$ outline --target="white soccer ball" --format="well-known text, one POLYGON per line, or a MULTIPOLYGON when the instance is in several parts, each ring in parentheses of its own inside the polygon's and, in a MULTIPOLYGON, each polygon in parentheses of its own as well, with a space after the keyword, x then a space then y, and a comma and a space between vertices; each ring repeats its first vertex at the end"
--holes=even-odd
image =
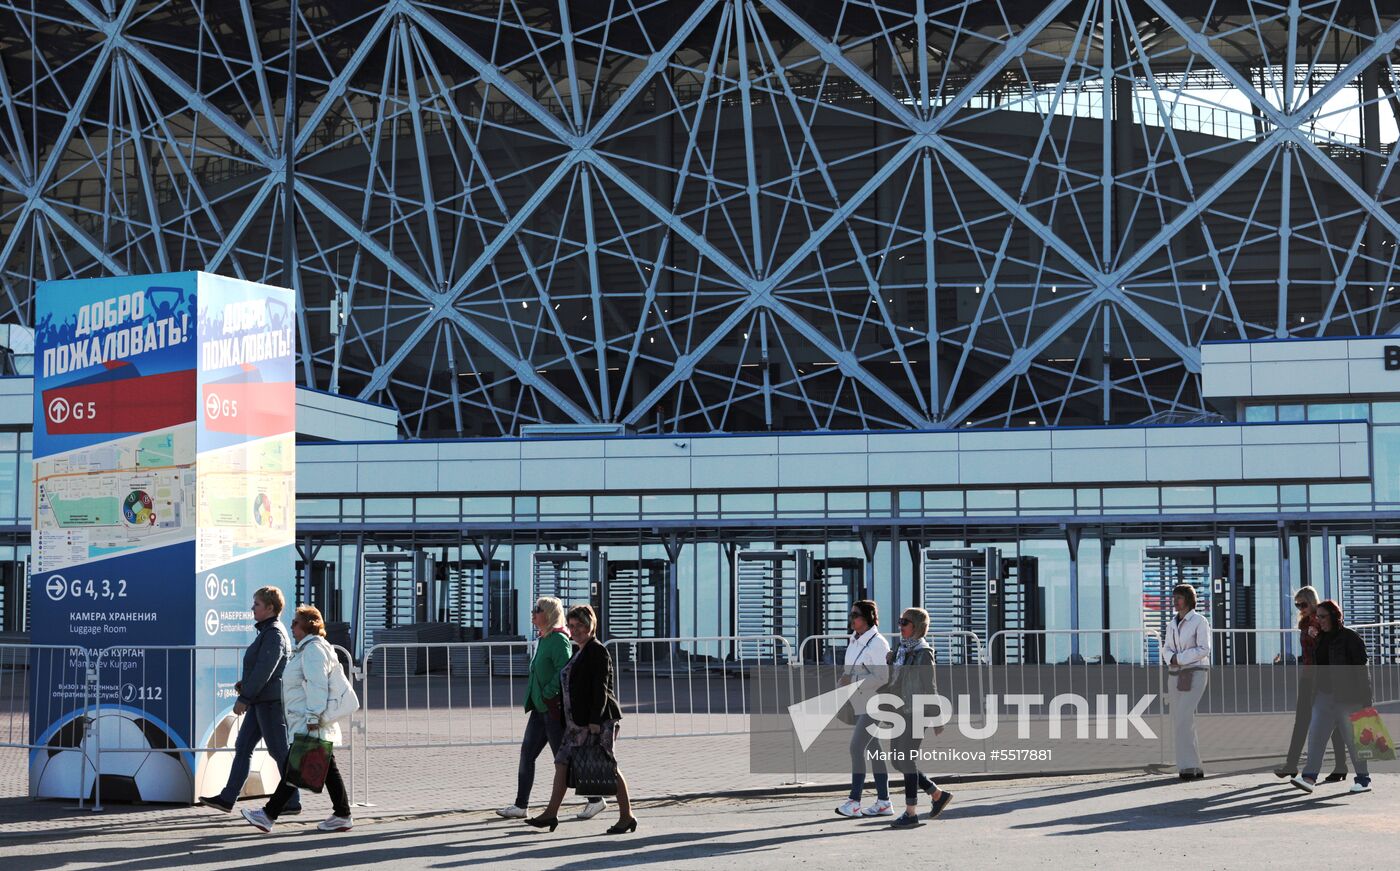
POLYGON ((191 773, 173 738, 159 724, 138 714, 120 710, 104 711, 92 721, 79 713, 58 729, 42 749, 31 754, 31 795, 36 797, 93 799, 100 765, 101 798, 105 802, 189 802, 193 794, 191 773))
MULTIPOLYGON (((230 709, 205 736, 202 746, 207 749, 222 751, 200 754, 197 782, 199 786, 198 795, 212 795, 221 792, 229 777, 234 757, 233 751, 244 717, 233 715, 230 709)), ((280 780, 280 771, 276 761, 267 753, 264 742, 259 742, 253 754, 248 777, 239 796, 245 798, 272 795, 280 780)))

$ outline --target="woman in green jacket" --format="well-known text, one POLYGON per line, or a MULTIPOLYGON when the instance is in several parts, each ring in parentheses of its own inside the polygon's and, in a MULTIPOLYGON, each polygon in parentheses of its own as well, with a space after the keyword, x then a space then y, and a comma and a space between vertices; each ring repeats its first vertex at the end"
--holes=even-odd
MULTIPOLYGON (((533 606, 531 621, 540 636, 530 666, 524 708, 528 715, 519 761, 517 793, 514 804, 497 810, 498 815, 508 818, 524 818, 535 777, 536 759, 547 743, 553 755, 557 753, 563 736, 564 728, 561 693, 560 671, 573 655, 573 646, 564 625, 564 611, 562 601, 554 597, 540 597, 533 606)), ((581 819, 590 819, 607 807, 603 797, 591 797, 577 816, 581 819)))

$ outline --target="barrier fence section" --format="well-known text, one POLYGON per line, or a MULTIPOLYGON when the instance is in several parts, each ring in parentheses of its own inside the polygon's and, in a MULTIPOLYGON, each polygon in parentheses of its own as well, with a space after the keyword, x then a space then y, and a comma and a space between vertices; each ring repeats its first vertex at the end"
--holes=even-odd
POLYGON ((678 737, 745 734, 751 713, 776 711, 791 694, 790 666, 797 663, 789 640, 776 635, 611 639, 606 645, 613 660, 619 701, 631 735, 643 737, 678 737))
MULTIPOLYGON (((40 725, 54 722, 61 716, 75 709, 87 709, 94 691, 93 676, 88 650, 74 646, 0 643, 0 748, 18 751, 30 779, 37 785, 53 784, 55 788, 66 787, 74 781, 85 787, 94 780, 96 744, 87 734, 70 730, 66 736, 55 735, 41 743, 40 725), (64 754, 61 760, 53 753, 34 758, 34 750, 50 749, 50 742, 62 743, 65 737, 76 743, 76 755, 64 754), (42 704, 36 704, 36 698, 43 694, 42 704)), ((78 788, 78 808, 86 807, 92 791, 78 788)), ((100 810, 100 804, 95 803, 91 809, 100 810)))
POLYGON ((1047 704, 1058 695, 1073 694, 1092 701, 1103 695, 1110 699, 1122 695, 1133 701, 1149 694, 1154 697, 1144 716, 1156 716, 1159 762, 1165 763, 1166 705, 1165 669, 1154 655, 1161 643, 1156 631, 1145 629, 1084 629, 1076 630, 1004 630, 994 633, 988 641, 985 665, 989 697, 997 700, 999 715, 1016 713, 1005 701, 1008 696, 1021 695, 1041 696, 1047 704), (1085 656, 1080 650, 1097 647, 1100 654, 1085 656))
POLYGON ((373 752, 380 751, 519 744, 527 718, 524 708, 529 666, 535 641, 388 643, 374 645, 365 655, 361 672, 359 726, 363 739, 363 802, 369 802, 373 752))
MULTIPOLYGON (((135 791, 134 798, 144 801, 169 801, 177 791, 187 789, 196 796, 220 791, 227 780, 243 718, 231 711, 237 700, 233 677, 241 674, 245 645, 117 645, 93 652, 93 688, 89 729, 95 737, 97 770, 118 772, 123 789, 135 791), (189 744, 173 742, 165 730, 148 725, 180 726, 191 732, 200 724, 208 724, 207 735, 196 736, 189 744)), ((249 795, 271 794, 280 776, 274 763, 254 766, 244 792, 249 795)), ((355 723, 343 724, 341 754, 349 753, 352 772, 355 766, 355 723)), ((349 653, 336 645, 334 651, 354 681, 353 665, 349 653)), ((100 810, 104 779, 95 782, 95 800, 100 810)), ((353 802, 353 782, 346 784, 353 802)))

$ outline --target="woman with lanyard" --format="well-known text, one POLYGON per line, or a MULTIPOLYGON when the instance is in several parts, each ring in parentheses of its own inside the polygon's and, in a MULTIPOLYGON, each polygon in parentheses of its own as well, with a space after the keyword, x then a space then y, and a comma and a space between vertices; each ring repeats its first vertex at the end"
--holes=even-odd
MULTIPOLYGON (((873 719, 863 711, 863 701, 868 693, 858 693, 847 703, 852 706, 854 727, 849 747, 852 764, 851 788, 848 799, 835 809, 837 814, 846 817, 892 816, 893 811, 888 792, 888 775, 883 760, 877 756, 874 761, 875 803, 862 810, 861 800, 865 779, 865 763, 868 753, 879 751, 879 742, 867 729, 873 719)), ((872 690, 885 682, 890 644, 879 629, 877 604, 869 599, 854 602, 849 615, 852 630, 844 655, 844 670, 839 684, 844 686, 858 680, 868 680, 867 688, 872 690)))
POLYGON ((1175 736, 1176 762, 1181 780, 1203 779, 1205 775, 1202 769, 1195 725, 1195 713, 1206 688, 1212 654, 1211 630, 1204 616, 1196 611, 1197 596, 1195 588, 1189 584, 1179 584, 1172 590, 1172 599, 1176 614, 1167 624, 1166 636, 1161 648, 1161 656, 1167 659, 1169 678, 1169 702, 1175 736))

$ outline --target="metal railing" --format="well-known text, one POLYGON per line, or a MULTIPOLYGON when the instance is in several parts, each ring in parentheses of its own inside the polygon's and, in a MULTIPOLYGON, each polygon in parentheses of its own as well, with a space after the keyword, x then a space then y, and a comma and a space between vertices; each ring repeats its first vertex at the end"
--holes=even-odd
MULTIPOLYGON (((113 758, 172 759, 197 788, 219 778, 240 724, 231 714, 233 678, 241 667, 242 647, 117 646, 91 651, 69 645, 0 644, 0 748, 27 752, 58 747, 69 751, 52 771, 30 771, 34 785, 61 776, 82 806, 102 807, 104 779, 95 772, 128 768, 113 758), (218 723, 210 736, 196 736, 194 747, 159 738, 151 723, 184 735, 195 722, 218 723), (34 723, 52 724, 75 713, 81 725, 39 734, 34 723)), ((518 744, 528 716, 524 709, 533 641, 378 644, 357 667, 348 651, 336 649, 361 700, 361 710, 340 725, 352 772, 347 779, 352 801, 368 802, 375 752, 518 744)), ((806 637, 797 645, 778 635, 609 639, 628 737, 672 738, 748 735, 754 713, 780 713, 789 700, 836 688, 849 636, 834 634, 806 637)), ((1166 665, 1159 660, 1160 637, 1143 629, 1000 630, 984 642, 975 632, 932 634, 939 694, 955 701, 964 695, 973 705, 972 717, 987 721, 986 699, 1010 695, 1157 696, 1147 715, 1157 719, 1158 762, 1166 763, 1166 665)), ((1216 655, 1200 714, 1292 714, 1301 671, 1294 628, 1212 630, 1216 655)), ((1400 641, 1400 622, 1352 626, 1367 642, 1376 704, 1400 702, 1400 657, 1387 646, 1400 641)), ((794 749, 794 780, 803 773, 794 749)))
POLYGON ((86 715, 93 691, 89 652, 78 646, 0 643, 0 748, 21 751, 28 771, 30 796, 48 793, 55 797, 76 791, 79 808, 86 808, 90 794, 94 797, 93 811, 102 809, 95 792, 97 743, 87 730, 91 719, 86 715), (66 724, 50 731, 49 726, 72 714, 75 726, 66 724), (77 790, 70 787, 76 779, 77 790))

